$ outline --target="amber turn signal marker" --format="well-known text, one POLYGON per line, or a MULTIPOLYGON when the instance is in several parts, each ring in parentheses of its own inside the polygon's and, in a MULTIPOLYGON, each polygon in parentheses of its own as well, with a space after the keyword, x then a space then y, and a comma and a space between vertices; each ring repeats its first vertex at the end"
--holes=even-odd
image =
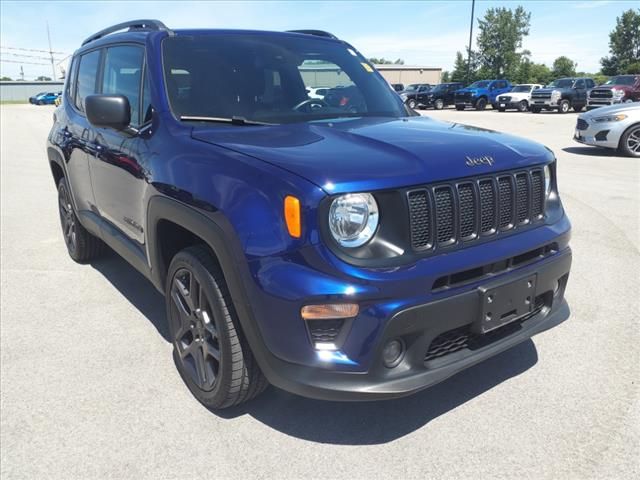
POLYGON ((319 320, 330 319, 351 318, 357 316, 359 309, 358 304, 323 304, 319 305, 308 305, 301 308, 301 317, 306 320, 319 320))
POLYGON ((291 237, 297 238, 301 238, 301 218, 300 203, 299 199, 293 196, 286 196, 284 202, 284 213, 288 231, 291 237))

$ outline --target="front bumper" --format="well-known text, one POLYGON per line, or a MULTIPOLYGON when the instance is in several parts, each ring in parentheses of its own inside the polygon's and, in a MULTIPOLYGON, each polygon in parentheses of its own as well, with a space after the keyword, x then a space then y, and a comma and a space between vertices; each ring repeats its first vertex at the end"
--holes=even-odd
POLYGON ((581 130, 576 128, 573 139, 579 143, 587 145, 607 148, 618 149, 620 138, 626 127, 621 127, 619 122, 614 122, 612 123, 589 123, 586 129, 581 130))
MULTIPOLYGON (((261 367, 271 383, 280 388, 303 396, 328 400, 369 400, 391 398, 408 395, 433 385, 469 367, 516 345, 525 340, 568 319, 569 309, 563 298, 571 263, 571 252, 567 245, 568 234, 560 243, 565 247, 545 259, 502 275, 492 276, 453 295, 439 297, 426 303, 410 304, 397 300, 400 307, 389 314, 380 335, 371 335, 358 347, 362 350, 370 349, 370 361, 364 370, 342 365, 305 365, 289 361, 273 354, 261 355, 261 367), (472 335, 472 329, 481 311, 480 288, 489 288, 533 274, 537 275, 536 296, 542 302, 540 309, 528 318, 510 323, 486 335, 487 341, 475 337, 474 343, 436 358, 426 358, 434 344, 452 332, 472 335), (393 369, 386 368, 381 361, 382 348, 389 339, 400 338, 406 346, 406 353, 401 363, 393 369)), ((358 319, 361 324, 373 322, 373 318, 358 319)), ((350 356, 354 346, 346 345, 345 350, 350 356)))
POLYGON ((593 99, 589 98, 587 108, 589 110, 597 108, 604 106, 608 106, 622 103, 621 102, 621 99, 608 98, 608 99, 603 98, 601 99, 593 99))
POLYGON ((560 99, 542 99, 532 98, 531 105, 532 106, 534 106, 546 108, 558 108, 560 99))

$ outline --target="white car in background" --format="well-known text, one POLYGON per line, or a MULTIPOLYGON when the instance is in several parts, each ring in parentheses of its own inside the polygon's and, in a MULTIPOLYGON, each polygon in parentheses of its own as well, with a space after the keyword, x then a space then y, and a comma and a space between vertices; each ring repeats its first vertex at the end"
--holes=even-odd
POLYGON ((306 89, 308 97, 311 98, 319 99, 323 99, 330 89, 329 87, 307 87, 306 89))
POLYGON ((634 157, 640 157, 640 103, 635 102, 602 107, 580 114, 578 118, 574 136, 574 140, 580 143, 593 146, 616 149, 622 154, 634 157))
POLYGON ((503 112, 509 109, 515 109, 521 112, 525 112, 528 110, 531 100, 531 93, 535 90, 543 87, 539 84, 521 84, 519 85, 515 85, 510 92, 498 96, 496 104, 497 102, 498 111, 503 112))

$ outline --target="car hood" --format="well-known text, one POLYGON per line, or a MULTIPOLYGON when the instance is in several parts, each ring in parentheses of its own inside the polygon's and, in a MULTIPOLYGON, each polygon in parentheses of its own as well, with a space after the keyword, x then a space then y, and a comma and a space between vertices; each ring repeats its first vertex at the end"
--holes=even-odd
POLYGON ((531 93, 529 92, 508 92, 501 94, 497 97, 504 97, 508 96, 512 99, 526 99, 530 97, 531 93))
POLYGON ((373 118, 369 117, 271 126, 199 127, 192 129, 193 138, 249 155, 292 172, 312 182, 329 193, 355 192, 416 185, 516 168, 551 161, 554 155, 544 146, 527 140, 493 131, 466 125, 441 122, 425 117, 391 118, 373 118), (471 167, 467 163, 468 157, 493 157, 493 165, 483 164, 471 167))
POLYGON ((541 88, 534 91, 534 93, 550 93, 554 91, 567 92, 573 90, 569 88, 551 87, 544 87, 546 88, 541 88))
POLYGON ((621 104, 616 104, 597 108, 580 114, 580 118, 587 120, 592 118, 605 116, 608 115, 615 115, 621 113, 625 113, 630 118, 635 120, 640 119, 640 105, 633 103, 623 103, 621 104))
POLYGON ((487 90, 483 88, 472 88, 474 89, 468 88, 464 88, 455 91, 456 94, 461 93, 470 93, 474 94, 478 92, 480 90, 487 90))
POLYGON ((627 85, 601 85, 593 88, 593 90, 597 89, 598 90, 612 90, 612 89, 628 91, 626 90, 633 90, 633 86, 627 85))

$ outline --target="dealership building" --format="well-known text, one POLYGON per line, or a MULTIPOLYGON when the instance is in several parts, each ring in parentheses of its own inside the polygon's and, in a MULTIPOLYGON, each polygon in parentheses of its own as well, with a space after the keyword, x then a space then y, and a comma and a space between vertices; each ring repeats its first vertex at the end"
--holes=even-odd
MULTIPOLYGON (((437 84, 441 82, 442 69, 438 67, 416 66, 389 64, 383 65, 374 65, 381 75, 391 84, 401 83, 405 85, 417 83, 437 84)), ((351 82, 344 72, 334 65, 301 65, 300 70, 303 78, 306 85, 317 87, 334 87, 348 84, 351 82)))

